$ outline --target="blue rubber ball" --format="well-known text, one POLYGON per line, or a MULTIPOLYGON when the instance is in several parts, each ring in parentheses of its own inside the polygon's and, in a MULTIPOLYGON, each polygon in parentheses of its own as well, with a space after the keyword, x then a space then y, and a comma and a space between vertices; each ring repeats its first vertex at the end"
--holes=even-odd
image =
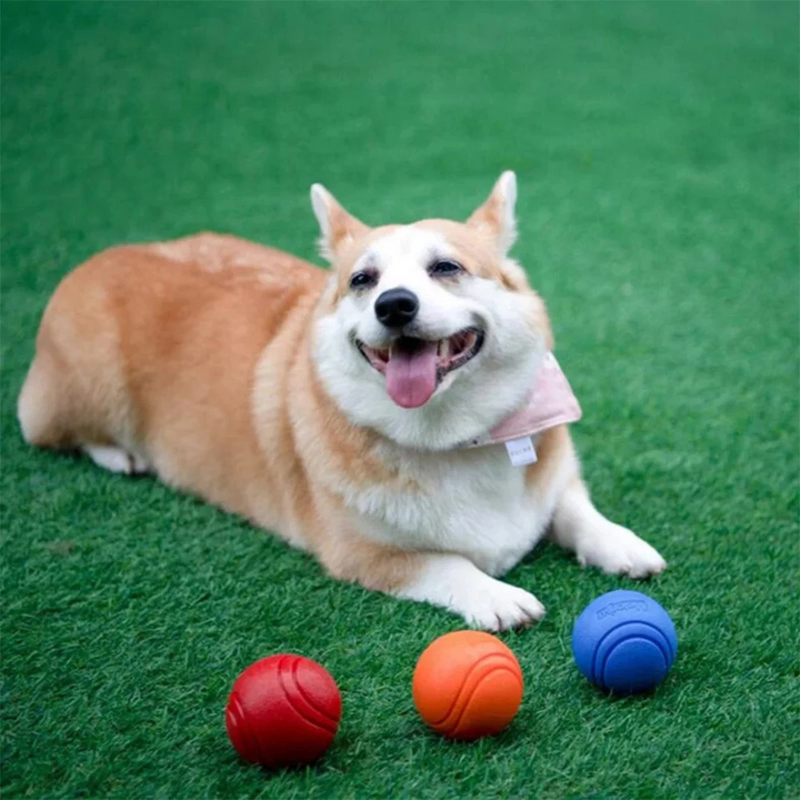
POLYGON ((646 692, 663 681, 675 660, 677 649, 677 635, 671 618, 661 605, 651 598, 639 592, 626 590, 617 590, 602 595, 587 606, 575 622, 572 635, 572 650, 578 668, 589 681, 604 690, 622 695, 646 692))

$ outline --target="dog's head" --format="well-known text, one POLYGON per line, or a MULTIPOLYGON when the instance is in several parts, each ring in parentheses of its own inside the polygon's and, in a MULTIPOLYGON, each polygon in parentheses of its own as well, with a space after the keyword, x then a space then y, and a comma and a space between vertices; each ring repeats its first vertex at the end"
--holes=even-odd
POLYGON ((321 184, 311 187, 312 204, 321 229, 320 250, 332 265, 332 277, 320 304, 315 333, 314 354, 319 375, 332 398, 354 424, 370 427, 401 445, 426 450, 444 450, 483 434, 524 402, 551 336, 543 302, 529 286, 521 267, 506 256, 515 238, 516 177, 512 171, 503 173, 487 200, 463 223, 434 219, 409 224, 370 228, 346 212, 321 184))

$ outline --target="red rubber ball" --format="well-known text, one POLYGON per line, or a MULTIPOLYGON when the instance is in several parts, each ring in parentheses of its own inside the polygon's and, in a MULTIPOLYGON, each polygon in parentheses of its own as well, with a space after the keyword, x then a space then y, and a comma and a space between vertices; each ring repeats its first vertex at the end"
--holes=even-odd
POLYGON ((307 765, 320 757, 334 740, 341 716, 341 696, 333 677, 318 663, 298 655, 281 654, 262 659, 248 667, 236 680, 229 697, 225 716, 228 735, 237 752, 249 761, 273 768, 307 765))

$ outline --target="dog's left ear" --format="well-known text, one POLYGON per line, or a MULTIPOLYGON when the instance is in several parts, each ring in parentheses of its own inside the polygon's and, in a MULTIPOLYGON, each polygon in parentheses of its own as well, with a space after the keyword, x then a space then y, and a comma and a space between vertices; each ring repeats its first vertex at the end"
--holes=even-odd
POLYGON ((320 227, 319 251, 324 258, 332 263, 340 251, 356 238, 366 233, 370 228, 346 211, 330 193, 320 184, 313 184, 310 193, 312 206, 320 227))
POLYGON ((467 219, 467 225, 487 234, 494 239, 500 252, 501 258, 505 256, 512 246, 516 238, 516 221, 514 212, 517 195, 517 187, 516 176, 513 171, 506 171, 500 176, 487 200, 467 219))

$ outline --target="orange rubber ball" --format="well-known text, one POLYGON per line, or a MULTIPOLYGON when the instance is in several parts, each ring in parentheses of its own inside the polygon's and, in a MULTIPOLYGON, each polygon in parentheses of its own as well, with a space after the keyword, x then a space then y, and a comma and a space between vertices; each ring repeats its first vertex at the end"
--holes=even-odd
POLYGON ((418 660, 413 677, 412 692, 415 705, 422 719, 436 732, 448 738, 470 740, 499 733, 507 727, 517 713, 522 699, 524 684, 520 666, 512 651, 492 634, 476 631, 458 631, 441 636, 428 646, 418 660))

